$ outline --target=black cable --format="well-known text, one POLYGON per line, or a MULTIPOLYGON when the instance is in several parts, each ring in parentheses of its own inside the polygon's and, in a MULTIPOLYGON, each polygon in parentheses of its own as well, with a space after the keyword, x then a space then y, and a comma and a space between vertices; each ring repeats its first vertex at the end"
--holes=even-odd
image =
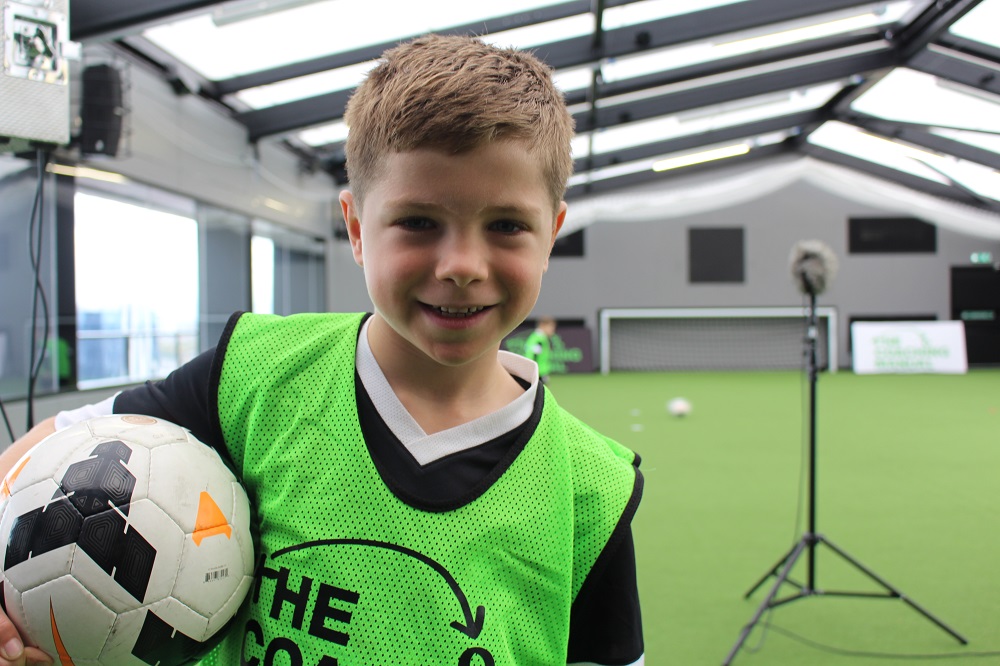
POLYGON ((887 659, 914 660, 951 659, 968 658, 983 658, 1000 656, 1000 651, 960 652, 932 653, 900 653, 854 650, 825 644, 808 638, 774 624, 769 624, 769 628, 784 636, 809 647, 825 652, 842 656, 887 659))
POLYGON ((34 275, 34 288, 31 320, 29 361, 30 365, 26 408, 27 416, 27 431, 34 427, 34 399, 36 383, 46 355, 50 325, 47 299, 41 277, 41 258, 43 247, 44 213, 44 187, 48 153, 38 148, 37 155, 37 180, 35 197, 29 223, 29 254, 34 275), (43 328, 42 342, 36 364, 36 337, 39 301, 41 300, 43 328))
POLYGON ((16 439, 12 428, 11 423, 5 408, 2 398, 0 398, 0 415, 2 415, 5 426, 12 444, 16 439))

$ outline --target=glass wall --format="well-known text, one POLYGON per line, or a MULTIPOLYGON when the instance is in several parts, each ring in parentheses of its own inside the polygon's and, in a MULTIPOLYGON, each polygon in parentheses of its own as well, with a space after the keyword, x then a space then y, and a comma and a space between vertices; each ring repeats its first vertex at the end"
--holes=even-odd
POLYGON ((253 256, 253 310, 285 315, 301 312, 317 312, 325 310, 326 296, 325 246, 324 241, 256 219, 254 223, 253 256))
POLYGON ((215 344, 232 312, 255 310, 280 314, 325 310, 325 242, 281 226, 120 178, 112 182, 48 173, 33 160, 0 155, 0 338, 0 399, 11 401, 68 390, 132 384, 161 377, 215 344))

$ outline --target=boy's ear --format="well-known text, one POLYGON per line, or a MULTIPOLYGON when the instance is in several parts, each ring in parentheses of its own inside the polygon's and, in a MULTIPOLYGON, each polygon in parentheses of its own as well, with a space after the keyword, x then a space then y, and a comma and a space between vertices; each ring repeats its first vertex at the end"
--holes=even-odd
POLYGON ((549 256, 553 247, 559 232, 564 223, 568 208, 568 207, 565 201, 561 201, 556 215, 553 222, 553 227, 550 242, 549 252, 546 256, 544 270, 547 270, 548 266, 549 256))
POLYGON ((339 198, 343 217, 351 245, 354 259, 358 265, 363 267, 363 262, 360 218, 358 209, 352 193, 345 190, 340 193, 339 198))

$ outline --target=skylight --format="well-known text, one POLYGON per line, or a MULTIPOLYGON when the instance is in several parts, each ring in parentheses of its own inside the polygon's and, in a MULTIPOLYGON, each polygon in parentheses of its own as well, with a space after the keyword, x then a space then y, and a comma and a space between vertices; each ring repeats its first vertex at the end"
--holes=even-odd
MULTIPOLYGON (((677 114, 623 125, 599 131, 593 134, 593 150, 595 154, 610 152, 648 143, 670 139, 748 123, 764 119, 817 108, 823 105, 842 88, 842 83, 834 82, 798 90, 794 90, 754 97, 677 114)), ((574 140, 575 157, 585 156, 591 135, 585 133, 574 140)))
POLYGON ((934 76, 908 69, 900 68, 891 72, 851 104, 853 109, 871 115, 891 120, 969 130, 1000 132, 1000 97, 991 102, 987 94, 953 83, 944 83, 934 76))
POLYGON ((250 12, 245 20, 234 20, 231 16, 219 26, 209 13, 147 29, 142 35, 210 80, 218 80, 406 37, 556 4, 537 0, 506 0, 502 3, 469 2, 464 0, 437 0, 432 3, 402 2, 395 0, 367 0, 360 2, 324 0, 269 13, 250 12))
POLYGON ((926 179, 945 184, 955 183, 979 196, 986 197, 1000 201, 1000 174, 987 167, 954 157, 940 154, 874 135, 853 126, 834 121, 826 123, 808 137, 809 142, 823 147, 926 179))
POLYGON ((996 48, 1000 48, 1000 8, 1000 0, 984 0, 950 27, 950 32, 957 36, 986 44, 996 48))
POLYGON ((793 134, 792 129, 716 145, 707 145, 694 150, 671 153, 609 166, 575 174, 568 181, 568 187, 620 177, 651 170, 661 172, 709 162, 719 161, 748 154, 755 148, 780 143, 793 134))
POLYGON ((915 4, 910 0, 904 0, 815 16, 808 19, 770 26, 758 30, 719 36, 713 39, 690 43, 625 58, 613 59, 602 64, 602 78, 608 82, 622 80, 661 71, 724 59, 759 51, 891 24, 906 14, 915 4))

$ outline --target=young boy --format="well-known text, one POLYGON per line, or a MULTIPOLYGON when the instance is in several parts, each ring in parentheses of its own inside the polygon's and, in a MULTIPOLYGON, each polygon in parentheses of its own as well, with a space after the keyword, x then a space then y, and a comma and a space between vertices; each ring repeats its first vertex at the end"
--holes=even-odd
MULTIPOLYGON (((355 259, 364 271, 375 314, 233 315, 218 345, 164 379, 40 424, 0 459, 3 472, 29 445, 57 427, 100 413, 142 413, 177 422, 231 458, 258 510, 261 534, 257 583, 245 618, 206 663, 467 665, 642 664, 643 648, 630 522, 642 492, 637 455, 593 431, 562 410, 539 382, 535 363, 499 350, 500 342, 533 308, 567 206, 561 199, 571 168, 572 120, 544 65, 531 55, 485 45, 472 38, 429 36, 390 49, 353 96, 347 109, 349 191, 339 197, 355 259)), ((16 631, 0 617, 0 647, 15 658, 16 631)))

